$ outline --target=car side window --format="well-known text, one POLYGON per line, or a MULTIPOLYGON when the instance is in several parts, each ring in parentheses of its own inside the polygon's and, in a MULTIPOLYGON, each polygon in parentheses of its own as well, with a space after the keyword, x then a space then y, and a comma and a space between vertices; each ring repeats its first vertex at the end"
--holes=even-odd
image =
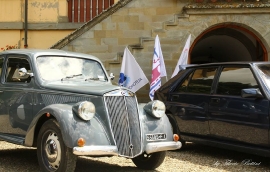
POLYGON ((2 71, 3 66, 4 58, 0 56, 0 75, 1 77, 2 71))
POLYGON ((31 77, 28 75, 24 76, 20 76, 18 72, 18 70, 21 68, 25 68, 30 74, 31 72, 30 65, 27 59, 23 58, 9 58, 7 64, 6 75, 5 80, 6 78, 5 82, 23 83, 29 83, 31 81, 31 77))
POLYGON ((180 92, 199 93, 204 94, 210 94, 213 81, 215 75, 217 70, 217 68, 213 67, 209 68, 203 68, 197 69, 186 78, 181 84, 178 88, 177 91, 180 92))
POLYGON ((224 67, 220 76, 217 88, 217 94, 226 95, 242 96, 241 95, 241 91, 242 89, 253 88, 258 88, 258 85, 255 78, 254 77, 252 71, 247 67, 224 67))

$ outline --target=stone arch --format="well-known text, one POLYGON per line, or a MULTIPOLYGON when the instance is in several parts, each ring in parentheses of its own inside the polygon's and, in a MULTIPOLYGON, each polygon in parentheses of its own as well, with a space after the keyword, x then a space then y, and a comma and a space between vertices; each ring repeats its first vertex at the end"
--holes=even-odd
POLYGON ((266 42, 259 33, 250 27, 246 25, 237 23, 229 22, 218 24, 212 26, 204 31, 195 39, 190 48, 189 55, 189 63, 203 63, 216 62, 239 61, 268 61, 268 57, 269 47, 266 42))

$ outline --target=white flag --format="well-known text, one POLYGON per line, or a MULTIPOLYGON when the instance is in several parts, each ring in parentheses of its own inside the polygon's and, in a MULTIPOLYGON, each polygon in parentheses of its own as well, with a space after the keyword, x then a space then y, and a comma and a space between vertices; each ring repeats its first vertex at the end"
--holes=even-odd
POLYGON ((152 74, 150 88, 149 96, 151 100, 153 100, 155 91, 159 88, 160 88, 161 84, 161 77, 167 76, 166 70, 164 62, 164 58, 163 57, 162 52, 158 35, 157 35, 155 39, 155 44, 153 57, 152 74))
POLYGON ((135 92, 145 85, 145 84, 149 83, 148 79, 147 78, 137 62, 127 47, 126 47, 124 51, 123 59, 120 74, 119 81, 119 85, 127 88, 135 92))
POLYGON ((175 69, 173 73, 171 78, 175 76, 180 70, 181 65, 184 70, 186 65, 187 65, 188 57, 188 56, 190 45, 191 36, 190 34, 187 40, 184 48, 179 59, 175 69))

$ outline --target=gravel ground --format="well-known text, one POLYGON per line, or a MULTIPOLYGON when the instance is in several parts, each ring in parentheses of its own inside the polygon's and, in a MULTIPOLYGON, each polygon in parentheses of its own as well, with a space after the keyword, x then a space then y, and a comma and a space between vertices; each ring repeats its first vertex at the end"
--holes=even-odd
MULTIPOLYGON (((168 151, 164 163, 157 169, 149 172, 197 172, 205 171, 212 172, 223 172, 227 171, 236 172, 270 172, 270 158, 268 158, 232 151, 216 148, 190 143, 188 143, 186 149, 175 151, 168 151)), ((36 149, 19 146, 0 141, 0 172, 38 172, 39 170, 38 162, 36 156, 36 149)), ((108 157, 99 158, 79 157, 77 162, 76 171, 77 172, 93 171, 94 172, 98 171, 103 172, 123 172, 127 171, 134 172, 141 172, 144 170, 137 169, 130 159, 115 157, 106 158, 108 157)))

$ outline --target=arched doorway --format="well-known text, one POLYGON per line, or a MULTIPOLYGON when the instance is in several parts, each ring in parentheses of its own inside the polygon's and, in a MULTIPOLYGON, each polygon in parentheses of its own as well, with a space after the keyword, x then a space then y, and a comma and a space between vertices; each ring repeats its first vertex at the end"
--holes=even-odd
POLYGON ((230 23, 228 24, 221 24, 213 27, 205 31, 198 36, 193 43, 190 49, 190 53, 189 62, 191 64, 196 64, 216 62, 242 61, 268 61, 267 52, 261 40, 251 31, 241 26, 234 24, 230 23))

